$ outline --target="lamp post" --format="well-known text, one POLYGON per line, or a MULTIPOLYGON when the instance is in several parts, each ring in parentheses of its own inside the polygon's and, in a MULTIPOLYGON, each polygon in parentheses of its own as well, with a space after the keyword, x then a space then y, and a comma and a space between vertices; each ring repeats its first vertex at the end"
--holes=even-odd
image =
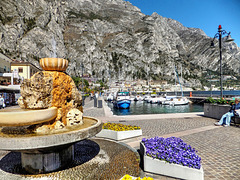
POLYGON ((229 31, 229 33, 224 30, 222 30, 222 26, 220 24, 218 28, 218 33, 216 33, 211 43, 211 47, 214 47, 214 41, 217 37, 219 41, 219 45, 220 61, 220 86, 221 94, 221 98, 223 98, 223 86, 222 71, 222 36, 226 34, 227 34, 227 38, 226 38, 225 42, 230 42, 234 40, 234 39, 231 38, 230 33, 229 31))
POLYGON ((82 81, 82 100, 83 98, 82 106, 84 106, 84 99, 85 101, 83 93, 84 92, 83 87, 83 73, 84 67, 83 63, 81 63, 82 73, 82 79, 81 77, 82 81))

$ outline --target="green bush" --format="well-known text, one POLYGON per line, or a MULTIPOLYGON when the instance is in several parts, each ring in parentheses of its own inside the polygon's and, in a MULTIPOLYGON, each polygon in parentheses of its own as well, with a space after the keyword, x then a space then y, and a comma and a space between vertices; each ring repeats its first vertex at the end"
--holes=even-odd
POLYGON ((207 103, 216 104, 214 103, 221 104, 230 104, 230 105, 235 102, 233 101, 229 101, 223 98, 219 99, 214 99, 211 97, 207 98, 206 101, 207 103))
POLYGON ((226 99, 222 98, 221 99, 217 99, 217 104, 228 104, 228 101, 226 99))
POLYGON ((216 100, 211 97, 208 97, 206 100, 207 103, 212 103, 213 104, 217 102, 216 100))

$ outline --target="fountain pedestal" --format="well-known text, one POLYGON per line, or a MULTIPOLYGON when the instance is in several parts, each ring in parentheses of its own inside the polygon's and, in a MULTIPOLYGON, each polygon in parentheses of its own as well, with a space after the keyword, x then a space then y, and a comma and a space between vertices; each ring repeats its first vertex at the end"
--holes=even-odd
POLYGON ((55 171, 63 168, 70 164, 68 162, 72 162, 74 158, 74 145, 69 145, 66 147, 61 147, 52 151, 44 150, 46 151, 30 152, 27 153, 23 152, 21 154, 21 159, 22 167, 28 172, 32 174, 46 173, 55 171))
POLYGON ((93 136, 100 132, 102 129, 102 124, 100 120, 90 117, 83 117, 84 124, 79 126, 73 127, 69 129, 65 129, 61 131, 46 135, 19 135, 5 134, 4 128, 0 128, 0 149, 3 150, 10 151, 21 152, 21 160, 22 166, 28 173, 33 174, 46 173, 56 171, 63 168, 68 165, 73 161, 74 157, 74 144, 80 141, 93 136))

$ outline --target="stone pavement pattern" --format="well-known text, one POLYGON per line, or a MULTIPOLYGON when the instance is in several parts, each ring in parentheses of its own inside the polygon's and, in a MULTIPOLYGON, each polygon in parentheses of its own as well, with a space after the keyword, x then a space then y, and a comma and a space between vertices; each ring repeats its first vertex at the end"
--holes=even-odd
MULTIPOLYGON (((123 124, 134 125, 140 126, 143 131, 143 136, 121 141, 139 150, 139 143, 143 137, 148 138, 158 136, 168 137, 175 134, 179 137, 185 142, 193 147, 198 151, 198 155, 202 158, 202 165, 204 169, 204 176, 205 180, 217 180, 221 179, 230 180, 240 180, 240 128, 235 126, 225 127, 219 127, 212 125, 218 120, 201 116, 192 117, 188 117, 184 118, 179 113, 179 118, 169 118, 165 119, 163 114, 159 114, 159 118, 143 120, 128 120, 126 118, 123 120, 116 119, 114 116, 107 121, 115 122, 119 122, 123 124), (198 130, 202 129, 202 131, 198 130)), ((167 177, 156 175, 157 174, 146 173, 147 176, 162 180, 169 179, 175 179, 167 177)), ((139 117, 136 115, 136 119, 139 117)))
POLYGON ((50 173, 34 175, 28 175, 21 167, 21 156, 19 152, 6 152, 0 151, 0 180, 94 180, 119 179, 126 174, 131 174, 134 176, 138 176, 140 172, 139 164, 140 158, 136 150, 133 150, 125 145, 120 145, 116 142, 107 140, 93 138, 90 140, 84 140, 79 142, 75 144, 74 161, 68 165, 65 169, 50 173))
MULTIPOLYGON (((88 98, 85 102, 84 111, 84 116, 92 116, 104 120, 104 121, 119 122, 123 124, 136 125, 141 127, 143 131, 143 136, 120 141, 138 150, 139 148, 139 143, 143 137, 148 138, 158 136, 168 137, 173 135, 182 139, 193 147, 198 151, 198 155, 202 158, 202 165, 204 169, 204 176, 205 180, 214 180, 223 179, 240 180, 240 128, 235 126, 225 127, 217 127, 212 124, 218 120, 197 115, 193 116, 188 116, 181 114, 172 114, 169 116, 163 114, 156 116, 149 116, 144 121, 145 116, 133 116, 130 118, 113 116, 111 113, 107 112, 107 117, 105 117, 106 113, 106 106, 103 102, 104 108, 99 108, 93 107, 93 100, 90 102, 88 98), (175 117, 179 116, 179 118, 175 117)), ((143 175, 161 180, 172 180, 176 178, 167 177, 145 172, 143 175)), ((7 152, 0 152, 0 156, 6 154, 7 152)))

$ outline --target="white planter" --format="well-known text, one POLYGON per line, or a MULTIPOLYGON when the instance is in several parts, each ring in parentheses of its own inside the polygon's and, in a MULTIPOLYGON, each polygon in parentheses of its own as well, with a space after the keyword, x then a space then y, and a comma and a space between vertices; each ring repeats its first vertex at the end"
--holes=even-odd
POLYGON ((96 136, 96 137, 100 137, 107 138, 115 140, 121 140, 130 138, 138 136, 141 136, 142 135, 142 131, 141 129, 139 130, 120 131, 116 131, 105 129, 101 129, 103 130, 99 132, 96 136))
POLYGON ((163 175, 177 178, 191 180, 204 180, 204 175, 203 168, 199 169, 190 168, 185 166, 180 165, 171 163, 171 164, 164 161, 162 161, 158 159, 154 159, 146 155, 146 151, 145 147, 143 143, 140 143, 140 152, 143 157, 143 170, 149 172, 163 175))

